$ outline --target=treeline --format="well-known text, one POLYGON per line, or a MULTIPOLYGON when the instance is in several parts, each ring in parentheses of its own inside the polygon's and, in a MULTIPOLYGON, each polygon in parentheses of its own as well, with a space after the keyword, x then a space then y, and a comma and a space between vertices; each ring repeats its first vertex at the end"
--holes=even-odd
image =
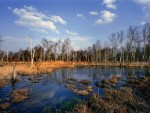
MULTIPOLYGON (((58 60, 65 61, 77 61, 98 62, 105 62, 109 61, 118 62, 150 62, 150 23, 146 23, 145 25, 139 26, 131 26, 125 31, 120 31, 116 33, 112 33, 108 38, 108 41, 103 44, 99 40, 94 44, 90 47, 87 48, 83 50, 74 50, 71 44, 71 40, 68 38, 63 41, 59 40, 55 42, 48 40, 44 38, 42 39, 41 43, 36 46, 32 48, 32 46, 29 47, 25 50, 21 50, 17 52, 12 52, 0 51, 0 60, 3 61, 10 61, 8 62, 15 61, 21 61, 25 62, 26 61, 30 62, 32 60, 37 62, 48 61, 54 61, 58 60)), ((32 40, 31 43, 32 45, 32 40)))

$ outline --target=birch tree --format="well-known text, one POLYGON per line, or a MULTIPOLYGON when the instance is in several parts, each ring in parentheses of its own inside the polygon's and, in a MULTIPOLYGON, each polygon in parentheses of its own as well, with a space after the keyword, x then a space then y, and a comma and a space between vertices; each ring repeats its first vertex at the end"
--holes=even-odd
POLYGON ((120 57, 120 62, 122 62, 122 60, 124 65, 124 54, 123 48, 124 50, 123 43, 125 39, 124 35, 124 31, 119 31, 121 32, 118 32, 117 36, 118 36, 120 47, 120 52, 121 50, 120 57))
POLYGON ((148 58, 150 62, 150 49, 149 51, 150 43, 150 23, 146 23, 142 28, 142 32, 143 42, 144 49, 143 52, 144 50, 143 57, 143 61, 148 61, 148 58))
POLYGON ((31 61, 31 69, 33 67, 34 59, 35 50, 32 48, 32 37, 31 36, 29 37, 30 43, 30 49, 31 61))
POLYGON ((114 33, 112 33, 109 38, 109 40, 111 47, 114 61, 118 60, 116 58, 117 51, 117 48, 119 44, 119 39, 118 38, 120 37, 116 37, 118 36, 114 33))
POLYGON ((97 62, 101 61, 101 43, 99 39, 98 42, 97 40, 95 45, 96 49, 96 60, 97 62))
POLYGON ((66 60, 69 61, 69 54, 71 53, 71 49, 72 51, 73 49, 71 45, 71 40, 68 38, 64 40, 62 47, 62 53, 65 54, 66 54, 66 60))

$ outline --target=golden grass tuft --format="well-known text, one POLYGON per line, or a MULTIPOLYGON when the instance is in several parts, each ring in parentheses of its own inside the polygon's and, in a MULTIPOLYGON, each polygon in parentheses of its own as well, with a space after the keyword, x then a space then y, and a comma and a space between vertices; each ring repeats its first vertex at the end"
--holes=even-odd
POLYGON ((12 96, 13 94, 13 102, 20 102, 28 98, 28 90, 26 89, 16 89, 18 90, 14 90, 12 96))
POLYGON ((79 81, 83 84, 89 84, 91 82, 89 80, 86 79, 79 81))
POLYGON ((93 90, 91 86, 90 88, 90 86, 85 88, 86 89, 81 90, 77 89, 74 85, 70 84, 66 84, 65 86, 69 89, 75 93, 79 95, 84 95, 84 96, 89 94, 89 92, 91 92, 93 90))
POLYGON ((108 81, 113 84, 117 84, 119 79, 117 76, 112 76, 110 80, 108 81))
POLYGON ((0 79, 0 87, 3 87, 10 83, 7 79, 0 79))
POLYGON ((7 103, 0 104, 0 108, 4 110, 8 108, 9 106, 10 108, 11 103, 5 102, 7 103))

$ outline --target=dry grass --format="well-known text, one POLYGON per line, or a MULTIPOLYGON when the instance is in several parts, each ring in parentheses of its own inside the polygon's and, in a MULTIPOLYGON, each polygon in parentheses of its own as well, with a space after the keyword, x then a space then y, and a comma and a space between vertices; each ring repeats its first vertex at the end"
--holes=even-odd
POLYGON ((132 92, 132 89, 126 87, 122 87, 120 90, 110 89, 105 89, 105 95, 106 93, 105 98, 109 103, 110 103, 117 107, 118 106, 122 106, 127 102, 132 103, 136 102, 136 101, 132 92))
POLYGON ((93 87, 92 86, 88 86, 81 90, 77 88, 72 84, 66 84, 65 86, 72 91, 78 95, 84 95, 84 96, 89 94, 89 93, 93 91, 93 87))
POLYGON ((91 98, 90 102, 90 106, 89 106, 92 112, 93 111, 95 113, 111 113, 113 106, 109 103, 105 102, 104 99, 103 99, 99 96, 95 94, 93 94, 93 96, 91 98))
POLYGON ((150 107, 150 97, 149 99, 150 93, 150 77, 145 77, 142 79, 138 80, 134 79, 136 80, 132 80, 130 81, 128 86, 130 86, 133 90, 134 88, 135 93, 137 93, 139 97, 143 98, 149 105, 150 107))
POLYGON ((91 82, 89 80, 86 79, 79 81, 83 84, 89 84, 91 82))
POLYGON ((12 94, 13 98, 13 102, 20 102, 28 98, 28 90, 26 89, 16 89, 18 90, 14 90, 12 94))
MULTIPOLYGON (((91 99, 88 103, 89 104, 85 104, 86 108, 86 109, 90 110, 86 113, 136 113, 134 112, 138 113, 141 112, 141 109, 144 109, 142 110, 144 113, 148 112, 147 113, 150 111, 147 108, 147 106, 140 102, 134 100, 136 99, 133 96, 129 97, 130 95, 130 93, 126 95, 127 94, 121 94, 120 92, 122 91, 108 91, 112 93, 107 96, 103 97, 97 96, 99 95, 94 94, 91 99), (124 97, 121 98, 121 96, 122 96, 124 95, 124 97)), ((80 107, 82 106, 81 105, 83 106, 83 102, 82 104, 77 106, 76 105, 72 113, 78 113, 82 111, 84 109, 80 107)))
POLYGON ((7 103, 0 104, 0 108, 4 110, 8 108, 9 106, 10 108, 11 103, 5 102, 7 103))
POLYGON ((108 81, 113 84, 117 84, 119 80, 120 79, 116 76, 112 76, 112 78, 108 81))
POLYGON ((41 73, 48 73, 54 70, 55 69, 63 67, 73 67, 74 65, 74 63, 70 62, 57 61, 55 62, 38 62, 34 63, 33 67, 31 69, 31 64, 26 62, 22 63, 23 62, 13 63, 7 63, 1 67, 0 68, 0 77, 1 79, 10 77, 10 74, 11 76, 13 72, 13 68, 15 68, 17 73, 17 74, 24 75, 33 75, 41 73))
POLYGON ((85 79, 80 81, 81 82, 76 81, 78 80, 74 78, 70 78, 66 80, 66 85, 64 86, 73 92, 78 95, 84 95, 84 96, 89 94, 89 93, 93 91, 93 86, 86 86, 82 84, 84 84, 88 85, 86 84, 90 83, 90 81, 85 79))
POLYGON ((2 67, 0 67, 0 79, 6 79, 7 78, 12 74, 13 70, 13 66, 11 65, 6 65, 2 67))
POLYGON ((6 79, 0 79, 0 87, 4 87, 6 85, 10 83, 11 82, 6 79))
MULTIPOLYGON (((123 87, 118 90, 112 89, 104 89, 105 91, 105 95, 103 97, 99 95, 93 94, 88 103, 82 103, 76 106, 72 112, 73 113, 78 113, 83 111, 83 106, 86 106, 86 109, 89 110, 88 113, 149 113, 150 111, 150 104, 148 100, 149 98, 150 89, 148 84, 150 84, 149 81, 150 79, 146 78, 144 80, 143 78, 143 83, 148 85, 142 85, 142 87, 141 88, 145 90, 141 92, 143 92, 142 95, 147 97, 145 99, 139 98, 139 97, 135 95, 135 93, 132 88, 127 87, 123 87)), ((140 88, 139 86, 138 88, 140 88)))
POLYGON ((72 112, 70 113, 89 113, 89 108, 87 104, 88 103, 82 103, 80 104, 75 106, 72 112))

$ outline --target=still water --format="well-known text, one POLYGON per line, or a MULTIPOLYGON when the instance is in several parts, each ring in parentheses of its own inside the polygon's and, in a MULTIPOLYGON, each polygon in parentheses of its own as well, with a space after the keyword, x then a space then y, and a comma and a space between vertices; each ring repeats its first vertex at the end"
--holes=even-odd
POLYGON ((119 80, 119 81, 114 87, 115 89, 119 88, 126 83, 128 76, 134 76, 138 78, 145 76, 147 76, 150 71, 150 70, 146 69, 138 68, 129 68, 109 67, 86 67, 82 68, 64 68, 58 69, 49 74, 45 74, 33 76, 18 76, 19 82, 12 85, 8 85, 4 87, 0 87, 0 104, 7 102, 11 102, 11 106, 6 109, 5 111, 11 112, 24 113, 43 113, 48 112, 46 113, 59 112, 57 113, 62 112, 68 111, 72 109, 74 105, 82 101, 82 100, 87 101, 90 94, 86 96, 77 95, 70 90, 65 87, 66 81, 67 79, 71 78, 75 78, 79 81, 85 79, 89 80, 90 82, 89 86, 93 86, 93 92, 95 92, 101 95, 103 95, 104 94, 103 89, 96 86, 95 83, 106 79, 110 79, 114 75, 123 78, 119 80), (25 100, 21 102, 17 103, 12 102, 12 91, 16 90, 17 89, 28 89, 29 91, 29 97, 25 100))

